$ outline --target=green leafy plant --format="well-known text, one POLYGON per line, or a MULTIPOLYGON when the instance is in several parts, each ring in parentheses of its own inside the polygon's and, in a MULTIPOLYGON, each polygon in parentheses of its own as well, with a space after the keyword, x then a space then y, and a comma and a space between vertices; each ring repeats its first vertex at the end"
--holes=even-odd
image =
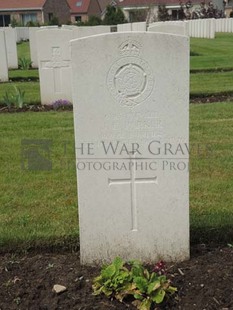
POLYGON ((150 272, 138 261, 132 261, 127 264, 120 258, 116 257, 112 264, 104 266, 102 268, 100 276, 96 277, 93 282, 94 295, 104 294, 108 297, 114 297, 121 302, 125 299, 129 297, 133 298, 133 305, 137 307, 140 310, 150 310, 153 305, 162 303, 166 297, 174 294, 177 290, 175 287, 171 286, 171 283, 165 275, 161 275, 155 272, 150 272))
POLYGON ((23 108, 23 106, 25 102, 25 91, 23 91, 17 87, 15 85, 14 88, 15 92, 14 93, 10 92, 11 93, 6 92, 3 98, 4 102, 7 106, 9 108, 13 107, 18 108, 23 108))
POLYGON ((23 57, 21 58, 19 58, 19 68, 23 70, 29 70, 32 64, 31 60, 27 58, 23 57))

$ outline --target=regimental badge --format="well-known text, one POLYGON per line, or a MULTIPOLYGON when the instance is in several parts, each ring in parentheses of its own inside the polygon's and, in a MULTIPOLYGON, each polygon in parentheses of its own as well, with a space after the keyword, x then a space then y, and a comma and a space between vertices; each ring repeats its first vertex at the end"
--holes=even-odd
POLYGON ((121 44, 119 47, 119 54, 120 58, 112 65, 108 73, 107 80, 107 84, 110 92, 113 97, 120 105, 128 107, 134 107, 139 104, 143 102, 149 97, 152 92, 154 85, 154 78, 150 67, 146 61, 141 58, 141 47, 140 43, 134 40, 129 39, 121 44))

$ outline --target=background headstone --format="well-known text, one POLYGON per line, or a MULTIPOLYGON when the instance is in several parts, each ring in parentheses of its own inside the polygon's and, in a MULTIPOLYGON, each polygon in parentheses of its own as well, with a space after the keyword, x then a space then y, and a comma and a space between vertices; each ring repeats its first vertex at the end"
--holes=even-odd
POLYGON ((41 100, 42 104, 47 105, 51 104, 57 100, 67 100, 72 102, 71 83, 71 67, 70 65, 71 59, 69 41, 72 40, 72 31, 67 29, 44 29, 36 32, 37 50, 39 69, 41 100))
POLYGON ((22 42, 20 41, 25 41, 29 40, 29 27, 16 27, 15 29, 16 33, 16 37, 17 43, 22 42))
POLYGON ((18 67, 18 61, 17 50, 16 37, 16 33, 15 28, 8 27, 4 27, 6 28, 3 28, 5 33, 5 37, 7 53, 8 67, 10 69, 17 69, 18 67))
POLYGON ((149 32, 157 32, 174 34, 181 35, 188 35, 188 28, 187 30, 188 24, 184 22, 159 22, 151 25, 148 29, 149 32))
POLYGON ((8 71, 7 60, 6 47, 5 38, 5 34, 3 30, 0 30, 0 56, 1 54, 0 61, 0 82, 4 82, 8 81, 8 71))
POLYGON ((101 34, 106 33, 110 33, 111 31, 111 30, 110 26, 89 26, 91 27, 86 26, 80 27, 74 26, 73 28, 72 26, 73 36, 74 40, 76 38, 88 37, 89 36, 101 34))
POLYGON ((125 32, 132 31, 132 23, 126 23, 124 24, 118 24, 117 27, 117 32, 125 32))
POLYGON ((189 43, 188 37, 163 34, 133 32, 101 35, 72 41, 72 74, 76 151, 78 175, 78 186, 81 262, 85 264, 93 264, 111 260, 118 255, 125 259, 139 259, 146 262, 155 262, 159 259, 170 261, 181 261, 189 258, 189 182, 187 145, 189 137, 189 43), (114 150, 109 146, 111 142, 114 150))
POLYGON ((37 27, 30 27, 29 30, 29 37, 30 51, 30 55, 32 63, 32 67, 34 68, 38 68, 38 64, 37 49, 36 32, 41 28, 37 27))
POLYGON ((133 23, 132 24, 132 31, 146 31, 147 29, 147 27, 146 22, 141 22, 135 23, 137 22, 133 23))

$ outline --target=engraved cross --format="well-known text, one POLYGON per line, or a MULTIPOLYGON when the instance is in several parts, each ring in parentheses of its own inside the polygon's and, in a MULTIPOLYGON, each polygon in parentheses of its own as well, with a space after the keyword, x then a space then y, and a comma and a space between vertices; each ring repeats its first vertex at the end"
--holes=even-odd
POLYGON ((54 91, 57 93, 62 92, 62 86, 61 69, 64 68, 69 68, 70 66, 70 61, 68 60, 62 60, 60 47, 52 47, 52 59, 49 61, 43 61, 42 64, 42 68, 45 69, 52 69, 53 71, 54 91))
POLYGON ((132 161, 132 157, 130 157, 130 178, 114 179, 108 179, 109 186, 114 185, 119 185, 130 184, 131 204, 131 230, 133 231, 137 231, 138 229, 137 211, 136 190, 136 184, 141 184, 139 183, 148 184, 158 184, 158 180, 156 176, 155 177, 141 178, 137 178, 136 175, 135 165, 133 165, 132 161))

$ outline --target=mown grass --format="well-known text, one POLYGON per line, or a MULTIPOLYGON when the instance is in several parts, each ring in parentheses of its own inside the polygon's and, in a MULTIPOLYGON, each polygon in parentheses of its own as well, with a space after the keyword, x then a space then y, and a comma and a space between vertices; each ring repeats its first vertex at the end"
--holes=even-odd
POLYGON ((25 79, 29 80, 30 78, 35 79, 39 79, 39 73, 37 69, 31 69, 29 70, 10 70, 9 73, 9 79, 25 79))
POLYGON ((9 83, 4 83, 0 84, 0 103, 4 104, 4 99, 3 99, 6 93, 10 93, 10 92, 14 93, 15 92, 14 87, 15 86, 22 90, 23 91, 25 91, 25 103, 31 105, 29 104, 33 104, 40 103, 40 91, 39 87, 40 87, 38 82, 13 82, 9 83))
POLYGON ((233 71, 229 72, 207 73, 201 73, 191 74, 190 83, 190 94, 193 96, 203 95, 220 94, 233 94, 233 71))
POLYGON ((192 56, 190 59, 190 69, 193 70, 213 69, 228 68, 233 68, 233 33, 217 33, 215 39, 205 39, 191 38, 191 44, 190 48, 192 52, 199 54, 199 56, 192 56))
POLYGON ((28 59, 32 59, 30 57, 30 51, 29 42, 22 42, 17 44, 18 59, 20 58, 24 58, 23 57, 28 59))
POLYGON ((194 145, 194 150, 197 151, 197 143, 201 146, 200 151, 201 155, 193 154, 190 161, 191 166, 190 177, 190 199, 191 221, 192 241, 202 240, 217 241, 222 240, 229 241, 233 241, 233 141, 232 137, 233 131, 233 105, 230 103, 215 103, 206 105, 192 105, 190 113, 190 139, 191 145, 194 145), (208 151, 205 153, 207 143, 208 151))
POLYGON ((0 238, 0 247, 9 248, 20 246, 40 245, 47 244, 53 245, 60 242, 65 239, 69 238, 78 239, 76 175, 74 156, 74 145, 73 122, 72 113, 25 113, 0 115, 1 146, 0 151, 0 238), (51 158, 53 166, 52 171, 33 171, 21 170, 27 167, 27 162, 22 158, 21 139, 52 139, 53 143, 51 150, 51 158))
MULTIPOLYGON (((73 125, 73 112, 52 112, 44 113, 0 114, 0 125, 1 137, 0 160, 0 246, 5 249, 15 247, 27 248, 31 246, 52 246, 57 243, 61 243, 65 240, 78 240, 77 199, 73 125), (34 171, 22 170, 22 163, 23 168, 27 168, 27 161, 21 157, 21 139, 51 139, 53 143, 51 149, 52 171, 34 171)), ((205 105, 190 105, 190 141, 191 145, 190 178, 191 239, 193 243, 210 241, 221 242, 231 242, 233 221, 233 124, 233 106, 229 103, 220 103, 205 105), (197 154, 197 145, 201 154, 197 154), (208 152, 205 151, 207 143, 208 152)))

